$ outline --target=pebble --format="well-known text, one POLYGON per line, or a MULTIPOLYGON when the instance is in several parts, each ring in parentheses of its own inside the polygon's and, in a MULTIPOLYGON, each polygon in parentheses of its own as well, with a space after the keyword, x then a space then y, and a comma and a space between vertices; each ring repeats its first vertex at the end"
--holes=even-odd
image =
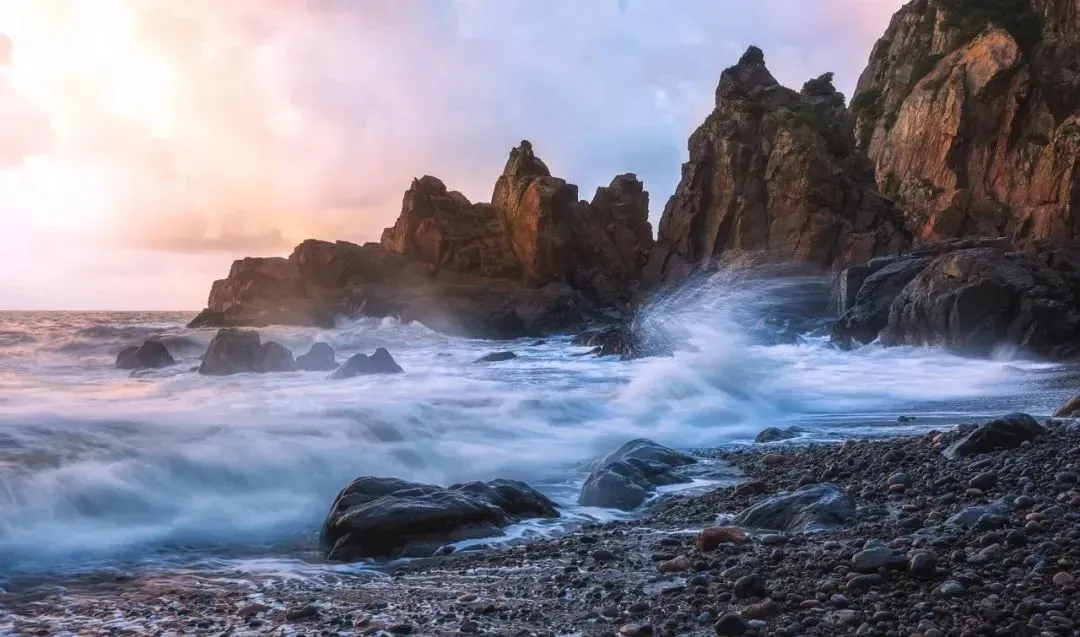
POLYGON ((701 551, 712 551, 724 543, 741 544, 745 543, 748 539, 746 533, 736 527, 709 527, 700 531, 695 541, 696 548, 701 551))
POLYGON ((689 557, 684 555, 668 560, 662 561, 658 563, 658 570, 663 573, 675 573, 688 571, 693 568, 693 563, 689 557))
POLYGON ((965 592, 965 587, 959 582, 954 580, 950 580, 945 582, 938 587, 938 593, 945 597, 957 597, 963 595, 965 592))
POLYGON ((1052 581, 1057 585, 1063 587, 1070 586, 1074 583, 1075 579, 1069 572, 1062 571, 1055 574, 1052 581))
POLYGON ((297 608, 288 610, 285 615, 285 621, 296 621, 314 617, 320 613, 317 607, 309 605, 301 608, 297 608))
POLYGON ((968 482, 968 486, 983 492, 992 488, 997 484, 997 475, 992 472, 983 472, 971 478, 968 482))

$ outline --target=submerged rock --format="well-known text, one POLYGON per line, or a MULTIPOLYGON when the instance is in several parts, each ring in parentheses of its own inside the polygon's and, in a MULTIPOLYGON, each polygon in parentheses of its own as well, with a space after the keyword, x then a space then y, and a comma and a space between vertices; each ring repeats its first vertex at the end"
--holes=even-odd
POLYGON ((760 432, 755 438, 755 442, 762 444, 772 442, 788 440, 796 438, 803 433, 802 429, 796 426, 792 426, 785 428, 770 427, 760 432))
POLYGON ((517 355, 511 351, 505 351, 501 352, 496 352, 488 354, 474 361, 475 363, 496 362, 501 362, 516 359, 517 355))
POLYGON ((335 353, 332 347, 328 344, 324 342, 314 343, 308 352, 296 358, 296 363, 298 368, 306 371, 329 371, 336 370, 339 366, 337 362, 335 353))
POLYGON ((855 518, 856 509, 853 500, 841 489, 834 484, 825 483, 805 486, 794 492, 774 496, 747 508, 734 519, 733 523, 742 527, 790 532, 799 532, 832 529, 851 521, 855 518))
POLYGON ((282 344, 275 342, 267 342, 261 344, 257 359, 255 371, 260 373, 287 372, 295 371, 297 368, 292 352, 282 344))
POLYGON ((676 468, 697 463, 696 459, 690 455, 664 447, 646 439, 637 439, 627 443, 600 461, 588 477, 579 497, 580 505, 631 510, 641 505, 658 486, 687 483, 690 479, 675 472, 676 468))
POLYGON ((946 457, 953 459, 992 452, 996 450, 1018 448, 1023 442, 1032 440, 1046 431, 1030 414, 1014 413, 981 425, 952 444, 943 452, 946 457))
POLYGON ((371 355, 357 354, 350 358, 336 371, 329 377, 333 380, 346 379, 361 375, 402 373, 404 371, 385 348, 379 347, 371 355))
POLYGON ((176 361, 163 343, 153 340, 148 340, 141 345, 127 348, 121 351, 117 357, 115 368, 125 370, 158 369, 174 365, 176 361))
POLYGON ((251 372, 255 371, 261 359, 261 339, 259 333, 253 330, 240 330, 232 328, 227 328, 219 331, 211 342, 199 368, 199 374, 220 376, 251 372))
POLYGON ((556 504, 524 483, 506 480, 455 485, 448 488, 409 482, 398 479, 366 476, 356 479, 340 492, 332 506, 321 532, 320 544, 325 558, 334 561, 348 561, 377 557, 424 557, 432 555, 441 545, 457 541, 498 535, 503 527, 519 519, 558 516, 556 504))

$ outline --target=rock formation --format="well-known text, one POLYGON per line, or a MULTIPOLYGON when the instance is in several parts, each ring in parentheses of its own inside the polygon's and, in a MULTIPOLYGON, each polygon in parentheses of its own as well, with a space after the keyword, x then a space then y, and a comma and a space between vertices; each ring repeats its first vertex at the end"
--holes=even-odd
POLYGON ((880 190, 906 208, 909 224, 918 240, 927 241, 975 235, 1008 237, 1019 245, 1033 239, 1080 239, 1080 38, 1080 6, 1073 0, 912 0, 894 16, 885 36, 876 44, 851 103, 860 142, 873 161, 880 190))
POLYGON ((629 305, 653 241, 648 219, 648 194, 634 175, 618 175, 608 187, 599 188, 592 203, 577 200, 577 187, 552 176, 526 140, 512 151, 502 176, 498 179, 491 204, 472 203, 431 175, 415 180, 403 198, 402 212, 394 226, 385 230, 380 244, 357 245, 345 242, 304 241, 288 258, 243 259, 234 263, 228 278, 214 283, 207 308, 192 323, 193 327, 240 326, 283 324, 331 326, 337 316, 396 316, 406 321, 416 320, 443 331, 490 338, 508 338, 567 330, 604 317, 629 305))
POLYGON ((291 351, 283 345, 272 341, 262 342, 259 332, 251 330, 228 329, 220 329, 211 342, 198 370, 200 374, 214 376, 224 376, 243 373, 259 373, 288 372, 296 370, 296 364, 291 351))
POLYGON ((903 228, 903 215, 892 202, 876 193, 872 168, 866 156, 857 148, 843 96, 833 88, 831 74, 807 82, 801 93, 780 86, 767 69, 761 50, 751 47, 736 65, 724 71, 716 91, 715 109, 689 139, 689 160, 683 167, 682 181, 663 212, 658 239, 646 269, 646 280, 656 283, 709 260, 753 254, 775 262, 802 262, 817 266, 863 262, 874 256, 893 253, 909 247, 909 238, 903 228))
POLYGON ((379 347, 371 355, 357 354, 351 357, 338 369, 330 377, 331 381, 375 374, 396 374, 404 371, 385 348, 379 347))
POLYGON ((399 479, 364 476, 356 479, 341 491, 332 506, 321 532, 320 545, 326 558, 333 561, 349 561, 375 557, 429 557, 443 545, 461 540, 499 535, 502 528, 519 519, 560 516, 556 504, 525 483, 503 479, 443 487, 407 482, 399 479))
POLYGON ((149 339, 140 346, 127 347, 118 354, 114 367, 124 370, 159 369, 177 364, 164 343, 149 339))
POLYGON ((834 333, 841 342, 868 342, 880 337, 885 344, 938 345, 974 354, 988 354, 1001 345, 1018 347, 1029 353, 1060 359, 1080 355, 1080 246, 1050 242, 1034 242, 1018 252, 1005 239, 965 239, 939 243, 899 256, 872 260, 858 278, 863 279, 852 304, 834 327, 834 333))

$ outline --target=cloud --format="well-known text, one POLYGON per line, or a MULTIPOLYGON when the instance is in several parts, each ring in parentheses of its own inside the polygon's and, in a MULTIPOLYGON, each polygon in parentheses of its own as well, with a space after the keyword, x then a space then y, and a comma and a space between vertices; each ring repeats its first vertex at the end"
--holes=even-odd
POLYGON ((546 0, 452 0, 433 2, 402 0, 97 0, 37 0, 2 18, 14 40, 13 79, 23 107, 44 115, 48 150, 72 174, 99 174, 102 214, 83 215, 104 250, 145 249, 184 253, 279 254, 306 236, 372 241, 398 215, 402 193, 416 175, 434 174, 475 200, 487 200, 510 147, 527 137, 556 173, 582 186, 583 199, 620 172, 637 172, 651 192, 655 217, 677 181, 688 135, 709 111, 718 75, 752 43, 762 47, 777 78, 794 86, 825 71, 836 71, 839 88, 850 92, 873 44, 902 0, 679 0, 546 0), (95 13, 64 20, 91 5, 95 13))

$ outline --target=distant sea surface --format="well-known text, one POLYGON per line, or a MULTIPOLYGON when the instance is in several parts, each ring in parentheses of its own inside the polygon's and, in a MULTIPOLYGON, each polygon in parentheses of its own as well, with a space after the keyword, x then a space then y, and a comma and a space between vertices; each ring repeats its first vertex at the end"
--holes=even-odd
MULTIPOLYGON (((439 484, 504 477, 529 480, 564 505, 570 520, 615 517, 615 513, 577 508, 575 495, 586 474, 581 464, 636 436, 683 449, 748 443, 765 427, 798 424, 811 439, 891 435, 944 427, 1017 410, 1044 416, 1075 390, 1063 366, 1013 359, 1005 352, 996 360, 969 359, 935 349, 869 347, 841 352, 817 334, 780 344, 758 337, 752 327, 769 309, 762 299, 785 294, 785 289, 718 281, 708 293, 650 310, 646 320, 678 334, 675 356, 631 361, 587 357, 565 337, 497 343, 444 336, 419 325, 375 318, 341 323, 336 329, 268 328, 260 332, 302 354, 317 340, 331 343, 340 359, 381 346, 388 348, 406 373, 329 382, 324 372, 202 377, 194 371, 215 331, 186 329, 194 313, 0 312, 0 590, 17 582, 122 569, 319 569, 317 533, 335 493, 357 475, 393 476, 439 484), (118 351, 152 337, 164 341, 180 363, 171 369, 133 374, 112 368, 118 351), (502 363, 474 364, 477 357, 509 349, 519 357, 502 363), (916 416, 914 422, 899 424, 898 416, 916 416)), ((540 527, 520 529, 522 534, 555 532, 540 527)))

